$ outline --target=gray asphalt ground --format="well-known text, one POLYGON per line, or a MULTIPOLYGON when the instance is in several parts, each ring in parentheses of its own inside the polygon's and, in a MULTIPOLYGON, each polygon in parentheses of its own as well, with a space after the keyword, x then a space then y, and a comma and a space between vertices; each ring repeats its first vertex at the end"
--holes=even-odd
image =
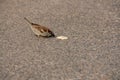
POLYGON ((0 0, 0 80, 120 80, 120 0, 0 0), (35 23, 43 25, 48 27, 58 36, 63 35, 69 38, 66 40, 58 40, 55 38, 41 38, 43 37, 38 38, 34 35, 30 28, 29 24, 22 18, 27 17, 31 21, 35 23))

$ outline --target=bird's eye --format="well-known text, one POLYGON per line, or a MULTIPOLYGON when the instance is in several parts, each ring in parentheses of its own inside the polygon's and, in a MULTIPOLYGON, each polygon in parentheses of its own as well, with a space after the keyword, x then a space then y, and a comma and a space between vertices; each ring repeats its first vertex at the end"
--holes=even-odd
POLYGON ((49 33, 53 33, 52 32, 48 30, 49 33))

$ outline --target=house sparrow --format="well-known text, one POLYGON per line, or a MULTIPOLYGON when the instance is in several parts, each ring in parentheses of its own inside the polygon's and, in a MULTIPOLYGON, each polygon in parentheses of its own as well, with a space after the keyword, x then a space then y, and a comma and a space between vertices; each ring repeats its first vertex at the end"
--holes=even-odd
POLYGON ((38 24, 33 23, 28 20, 27 18, 24 18, 31 26, 32 31, 36 34, 34 35, 37 35, 39 38, 39 36, 46 37, 55 37, 54 33, 48 28, 45 27, 38 24))

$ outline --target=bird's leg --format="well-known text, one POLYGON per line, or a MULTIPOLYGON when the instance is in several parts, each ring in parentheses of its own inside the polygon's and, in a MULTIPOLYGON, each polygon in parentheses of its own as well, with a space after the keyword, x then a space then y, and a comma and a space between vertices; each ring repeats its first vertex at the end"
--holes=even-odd
POLYGON ((37 37, 39 37, 39 35, 34 35, 37 37))
POLYGON ((39 37, 40 37, 40 35, 36 35, 39 37))

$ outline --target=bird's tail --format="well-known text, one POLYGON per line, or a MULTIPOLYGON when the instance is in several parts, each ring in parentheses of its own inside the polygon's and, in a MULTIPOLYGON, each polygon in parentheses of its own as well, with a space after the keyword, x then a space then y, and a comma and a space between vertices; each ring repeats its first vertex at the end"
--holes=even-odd
POLYGON ((32 24, 32 22, 30 22, 25 16, 24 18, 28 23, 32 24))

